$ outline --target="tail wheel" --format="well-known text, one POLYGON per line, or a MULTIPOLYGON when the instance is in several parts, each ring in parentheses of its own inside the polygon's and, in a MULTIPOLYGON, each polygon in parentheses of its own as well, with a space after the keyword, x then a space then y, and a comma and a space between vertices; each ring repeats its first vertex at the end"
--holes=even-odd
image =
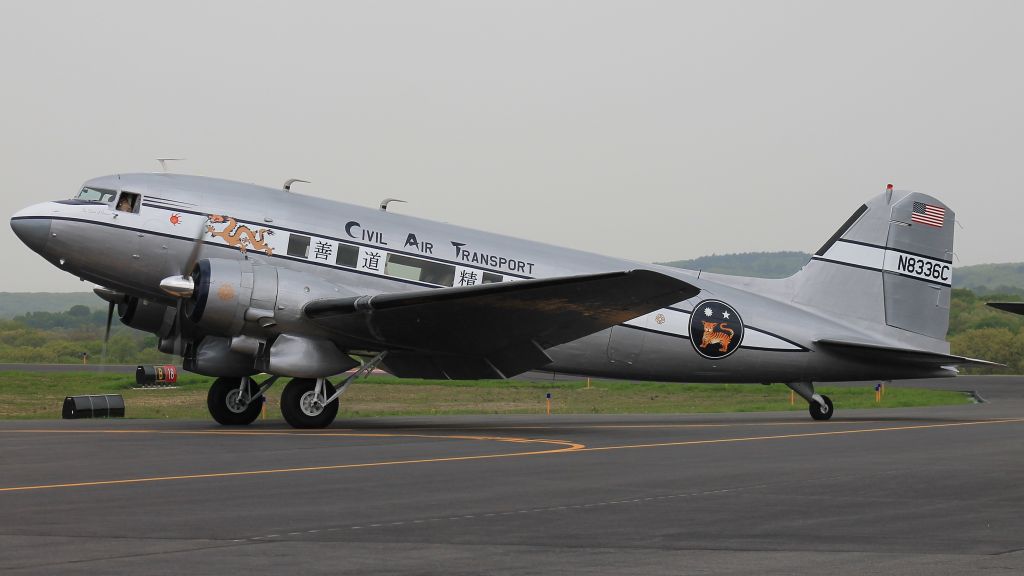
POLYGON ((253 422, 260 414, 264 400, 263 395, 250 401, 251 396, 258 392, 259 388, 253 381, 248 381, 247 391, 241 391, 241 378, 222 378, 215 379, 208 392, 207 403, 209 411, 214 420, 223 425, 234 426, 247 425, 253 422))
POLYGON ((834 413, 833 404, 830 398, 827 396, 821 395, 825 403, 825 406, 821 406, 818 402, 811 401, 809 405, 809 410, 810 414, 813 419, 822 421, 830 419, 834 413))
POLYGON ((281 393, 280 407, 284 418, 293 428, 323 428, 329 426, 336 418, 339 407, 338 398, 325 405, 324 400, 334 395, 336 389, 325 379, 321 395, 316 394, 316 379, 295 378, 290 381, 281 393))

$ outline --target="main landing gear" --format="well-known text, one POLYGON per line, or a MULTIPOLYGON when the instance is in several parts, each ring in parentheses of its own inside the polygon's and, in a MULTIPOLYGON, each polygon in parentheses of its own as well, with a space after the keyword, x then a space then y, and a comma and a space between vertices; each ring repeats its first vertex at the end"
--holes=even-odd
POLYGON ((259 416, 265 399, 264 394, 278 378, 273 376, 265 380, 262 384, 258 384, 248 377, 238 378, 221 377, 216 379, 208 392, 207 403, 209 411, 214 420, 223 425, 247 425, 251 423, 259 416))
POLYGON ((815 393, 813 382, 793 382, 786 385, 794 391, 794 392, 809 402, 808 410, 811 416, 814 420, 829 420, 834 413, 833 404, 829 397, 815 393))
MULTIPOLYGON (((387 352, 382 352, 351 374, 336 388, 325 378, 293 378, 282 391, 280 408, 284 418, 293 428, 321 428, 329 426, 337 416, 340 396, 345 392, 352 381, 370 372, 383 360, 387 352)), ((214 420, 223 425, 248 425, 258 417, 264 404, 266 391, 278 380, 278 376, 271 376, 259 384, 250 377, 236 378, 217 378, 208 392, 208 408, 214 420)))
POLYGON ((294 428, 323 428, 330 425, 336 417, 339 407, 338 397, 341 392, 335 389, 326 378, 310 379, 294 378, 287 384, 281 395, 281 411, 285 420, 294 428))
POLYGON ((386 352, 381 352, 350 375, 336 388, 325 378, 309 379, 292 379, 281 394, 281 409, 283 417, 293 428, 323 428, 329 426, 334 420, 337 414, 339 405, 338 398, 347 391, 351 382, 369 373, 384 359, 386 352))

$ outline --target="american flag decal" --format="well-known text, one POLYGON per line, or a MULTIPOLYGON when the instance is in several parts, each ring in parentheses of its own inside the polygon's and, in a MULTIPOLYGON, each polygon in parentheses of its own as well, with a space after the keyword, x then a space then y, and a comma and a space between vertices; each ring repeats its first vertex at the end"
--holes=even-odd
POLYGON ((936 227, 942 227, 944 223, 945 213, 945 209, 941 207, 928 204, 921 202, 914 202, 912 212, 912 221, 914 222, 936 227))

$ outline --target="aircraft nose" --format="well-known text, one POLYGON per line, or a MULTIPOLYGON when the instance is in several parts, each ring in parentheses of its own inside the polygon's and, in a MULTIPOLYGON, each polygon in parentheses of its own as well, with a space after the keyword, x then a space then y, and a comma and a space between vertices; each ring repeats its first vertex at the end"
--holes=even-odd
POLYGON ((35 252, 41 252, 45 246, 50 236, 51 222, 51 218, 39 217, 19 216, 19 214, 15 214, 10 221, 11 228, 20 240, 35 252))

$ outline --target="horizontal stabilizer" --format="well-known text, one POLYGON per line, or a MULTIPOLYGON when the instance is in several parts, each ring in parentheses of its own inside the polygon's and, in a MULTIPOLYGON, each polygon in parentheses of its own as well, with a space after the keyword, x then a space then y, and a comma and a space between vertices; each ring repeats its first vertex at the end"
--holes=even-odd
POLYGON ((929 366, 937 368, 948 366, 975 366, 1002 367, 1006 365, 983 360, 944 354, 922 350, 884 346, 872 343, 843 340, 827 339, 815 340, 815 344, 849 355, 889 363, 895 363, 925 367, 929 366))
MULTIPOLYGON (((371 350, 390 350, 397 366, 435 366, 438 373, 456 372, 478 374, 482 377, 507 377, 548 364, 551 360, 544 350, 600 331, 666 306, 686 300, 698 294, 700 290, 687 282, 647 269, 587 275, 500 283, 315 301, 305 306, 304 313, 310 320, 353 344, 371 350)), ((420 372, 417 368, 404 373, 420 372)))
POLYGON ((989 302, 987 305, 994 308, 1020 315, 1024 315, 1024 302, 989 302))

